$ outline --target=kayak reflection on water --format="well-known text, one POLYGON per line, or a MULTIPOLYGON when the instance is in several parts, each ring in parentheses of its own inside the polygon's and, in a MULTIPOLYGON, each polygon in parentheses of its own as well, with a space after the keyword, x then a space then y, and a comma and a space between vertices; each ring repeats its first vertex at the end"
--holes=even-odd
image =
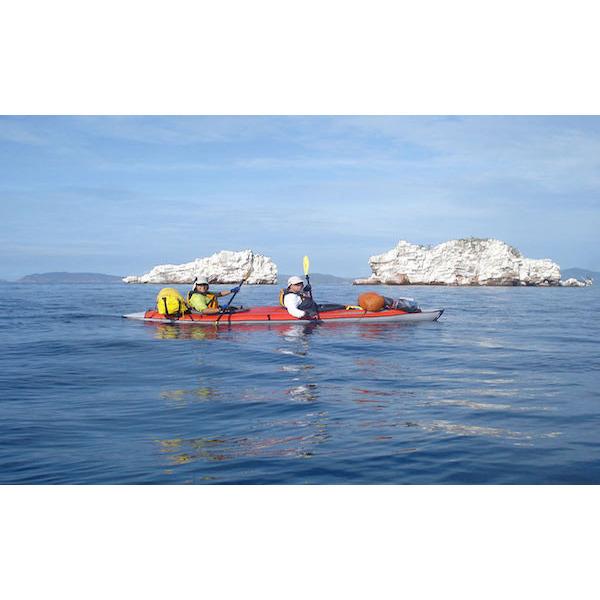
POLYGON ((181 327, 171 324, 148 322, 144 322, 144 326, 148 328, 156 339, 166 340, 175 339, 213 340, 218 338, 218 329, 211 327, 181 327))
MULTIPOLYGON (((159 323, 147 321, 142 324, 158 339, 167 340, 171 339, 202 340, 213 340, 226 337, 221 334, 229 334, 233 332, 262 331, 274 331, 285 337, 296 340, 307 335, 311 335, 321 323, 314 321, 303 321, 291 324, 235 324, 235 326, 226 323, 217 327, 210 327, 180 326, 174 323, 159 323)), ((335 324, 328 324, 329 328, 335 324)))
POLYGON ((369 323, 357 325, 353 328, 351 323, 327 322, 312 320, 308 321, 300 320, 292 323, 248 324, 227 324, 217 327, 201 327, 151 322, 143 322, 144 327, 155 339, 166 340, 193 340, 202 341, 222 339, 227 340, 235 339, 231 334, 239 333, 272 331, 276 333, 287 341, 293 342, 306 341, 308 336, 316 334, 329 334, 336 335, 340 332, 352 332, 365 339, 383 339, 389 336, 391 331, 405 331, 405 326, 401 323, 369 323))

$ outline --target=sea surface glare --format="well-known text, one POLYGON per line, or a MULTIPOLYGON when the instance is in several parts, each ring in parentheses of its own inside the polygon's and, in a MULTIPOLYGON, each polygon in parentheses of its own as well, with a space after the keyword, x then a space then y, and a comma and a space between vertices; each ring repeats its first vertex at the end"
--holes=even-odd
MULTIPOLYGON (((31 286, 3 283, 4 317, 0 322, 0 484, 235 484, 431 484, 435 483, 544 484, 600 483, 600 288, 510 288, 374 287, 386 295, 415 297, 423 308, 446 308, 440 322, 411 324, 356 324, 228 326, 190 326, 145 323, 123 319, 120 315, 152 307, 159 285, 37 285, 35 299, 44 298, 43 305, 32 306, 31 286)), ((368 289, 344 284, 314 286, 317 301, 355 303, 358 294, 368 289)), ((244 286, 235 301, 246 306, 277 303, 278 286, 244 286)))

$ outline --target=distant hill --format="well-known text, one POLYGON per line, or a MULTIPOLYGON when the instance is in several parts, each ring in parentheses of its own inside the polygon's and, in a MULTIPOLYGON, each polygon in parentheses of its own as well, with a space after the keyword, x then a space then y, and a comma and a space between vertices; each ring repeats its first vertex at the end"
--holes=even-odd
MULTIPOLYGON (((354 280, 351 278, 345 278, 332 275, 328 274, 316 273, 309 273, 311 284, 327 284, 346 283, 350 283, 354 280)), ((290 276, 291 275, 279 273, 278 276, 278 285, 285 284, 290 276)), ((298 273, 299 276, 303 277, 303 273, 298 273)))
POLYGON ((82 273, 60 272, 52 272, 48 273, 34 274, 25 276, 17 280, 17 283, 46 283, 50 284, 54 283, 58 284, 71 283, 75 284, 84 283, 121 283, 121 277, 117 276, 98 273, 82 273))
POLYGON ((569 278, 575 278, 581 280, 588 278, 591 278, 597 281, 600 281, 600 272, 596 272, 591 270, 574 267, 575 268, 561 269, 561 277, 564 281, 569 278))

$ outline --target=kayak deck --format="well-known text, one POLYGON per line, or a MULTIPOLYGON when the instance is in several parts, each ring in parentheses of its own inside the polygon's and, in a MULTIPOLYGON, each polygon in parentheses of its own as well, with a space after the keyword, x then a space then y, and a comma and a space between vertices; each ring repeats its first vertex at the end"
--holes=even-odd
MULTIPOLYGON (((187 324, 213 325, 217 323, 224 324, 296 323, 304 324, 309 323, 315 319, 298 319, 289 315, 286 309, 278 306, 262 306, 231 313, 206 315, 193 313, 185 315, 177 319, 171 319, 153 310, 122 315, 125 318, 149 322, 187 324)), ((319 313, 320 321, 347 322, 403 322, 436 321, 443 315, 444 309, 433 309, 410 313, 400 310, 386 310, 378 312, 372 312, 354 309, 342 309, 319 313)))

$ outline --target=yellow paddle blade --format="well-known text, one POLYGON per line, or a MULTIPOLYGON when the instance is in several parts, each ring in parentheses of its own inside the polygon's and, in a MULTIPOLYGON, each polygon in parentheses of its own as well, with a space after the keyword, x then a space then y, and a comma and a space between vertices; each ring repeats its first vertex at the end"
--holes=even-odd
POLYGON ((305 276, 308 275, 309 271, 309 267, 310 265, 308 256, 304 256, 303 262, 304 274, 305 276))

